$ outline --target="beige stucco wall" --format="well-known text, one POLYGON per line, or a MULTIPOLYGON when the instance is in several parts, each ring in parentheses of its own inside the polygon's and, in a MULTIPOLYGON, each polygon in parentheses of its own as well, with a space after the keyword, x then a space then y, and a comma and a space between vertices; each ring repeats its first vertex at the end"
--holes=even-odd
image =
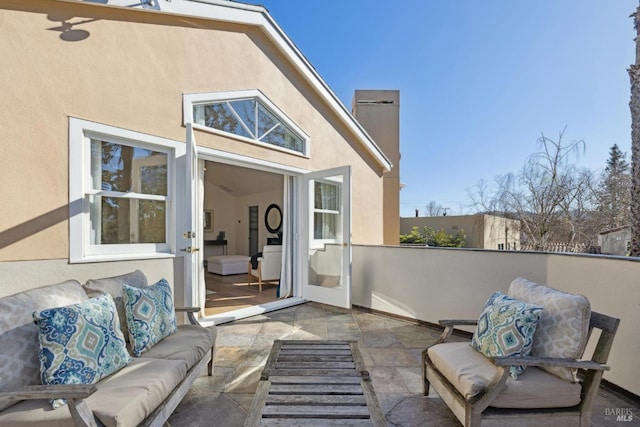
POLYGON ((515 220, 492 215, 484 215, 484 242, 483 246, 478 246, 487 249, 498 249, 498 245, 502 244, 504 248, 508 250, 519 249, 520 245, 520 222, 515 220))
MULTIPOLYGON (((14 294, 32 288, 50 285, 73 279, 83 284, 89 279, 115 276, 128 273, 138 269, 144 272, 149 282, 154 283, 164 277, 171 283, 175 283, 176 279, 182 280, 181 276, 175 277, 182 274, 181 259, 175 258, 168 258, 164 259, 142 260, 102 263, 88 263, 71 265, 65 260, 42 260, 11 262, 0 262, 0 297, 14 294)), ((183 302, 177 294, 176 301, 181 306, 183 302)))
POLYGON ((382 169, 334 113, 259 29, 255 28, 130 9, 114 8, 94 4, 45 1, 0 1, 0 50, 3 54, 0 106, 2 112, 0 154, 0 261, 69 259, 68 117, 75 117, 184 142, 186 133, 182 123, 182 94, 188 93, 259 89, 292 120, 311 137, 311 157, 305 158, 200 131, 195 131, 197 144, 308 170, 315 170, 351 164, 353 175, 353 242, 369 244, 382 244, 382 169), (66 23, 73 29, 89 32, 87 38, 73 42, 61 40, 59 28, 66 23))
POLYGON ((354 246, 353 251, 353 270, 352 303, 358 305, 434 323, 441 319, 477 319, 488 296, 497 291, 506 292, 512 280, 520 276, 566 291, 585 295, 589 300, 593 310, 622 319, 609 360, 611 370, 604 374, 604 378, 636 394, 640 394, 640 377, 637 373, 637 362, 640 358, 640 340, 636 328, 640 321, 640 291, 637 284, 640 273, 640 261, 635 259, 582 255, 567 255, 505 251, 427 248, 354 246))

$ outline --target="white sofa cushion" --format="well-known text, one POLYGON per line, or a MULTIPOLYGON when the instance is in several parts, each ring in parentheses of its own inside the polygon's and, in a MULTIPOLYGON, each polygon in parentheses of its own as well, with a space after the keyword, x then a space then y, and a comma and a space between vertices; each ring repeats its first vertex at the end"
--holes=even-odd
MULTIPOLYGON (((517 278, 511 283, 508 294, 513 297, 545 308, 540 315, 531 353, 532 357, 549 357, 578 359, 582 357, 588 338, 591 311, 589 302, 585 296, 563 292, 522 278, 517 278)), ((576 372, 568 368, 556 367, 543 367, 543 369, 567 381, 577 382, 576 372)))

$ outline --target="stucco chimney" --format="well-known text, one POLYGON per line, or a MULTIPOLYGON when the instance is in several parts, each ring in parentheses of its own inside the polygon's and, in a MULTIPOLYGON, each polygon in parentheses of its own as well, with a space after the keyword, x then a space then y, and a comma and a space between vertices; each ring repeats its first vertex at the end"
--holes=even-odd
POLYGON ((399 118, 400 98, 400 90, 356 90, 352 102, 352 112, 354 116, 390 160, 393 165, 392 169, 383 176, 384 189, 383 196, 384 211, 383 215, 384 245, 398 245, 400 230, 400 209, 399 205, 400 181, 400 152, 399 148, 400 142, 399 118))

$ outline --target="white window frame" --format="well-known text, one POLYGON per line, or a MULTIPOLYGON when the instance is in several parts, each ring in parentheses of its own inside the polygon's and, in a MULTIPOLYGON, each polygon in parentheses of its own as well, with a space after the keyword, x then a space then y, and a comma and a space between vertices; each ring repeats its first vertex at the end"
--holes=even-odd
POLYGON ((259 90, 255 90, 230 91, 187 94, 183 95, 183 124, 192 123, 194 128, 202 131, 220 135, 248 143, 302 157, 310 158, 310 137, 292 120, 285 114, 259 90), (304 150, 300 152, 264 142, 258 139, 254 139, 197 124, 193 115, 193 107, 197 105, 230 101, 250 100, 251 99, 256 99, 262 104, 285 125, 304 141, 304 150))
POLYGON ((176 157, 184 151, 184 143, 94 122, 69 117, 69 173, 70 223, 69 256, 72 263, 85 262, 173 257, 176 251, 175 237, 176 209, 176 157), (166 242, 160 243, 104 244, 106 245, 91 244, 90 219, 90 195, 100 195, 106 197, 118 197, 134 199, 141 199, 140 195, 133 192, 125 193, 92 189, 91 182, 91 138, 161 152, 167 155, 167 196, 143 196, 145 200, 158 199, 166 202, 166 242))
MULTIPOLYGON (((339 210, 323 209, 319 209, 315 207, 315 200, 314 205, 310 211, 309 225, 310 243, 310 249, 317 249, 324 248, 325 245, 330 244, 334 244, 342 239, 342 234, 343 232, 340 221, 337 222, 336 237, 332 239, 319 239, 315 238, 315 213, 336 215, 339 219, 341 211, 339 210)), ((338 202, 340 205, 342 188, 340 187, 339 183, 331 182, 331 180, 314 180, 313 184, 314 186, 318 183, 332 185, 336 185, 339 191, 338 196, 338 202)), ((314 196, 315 198, 315 188, 310 190, 314 196)))

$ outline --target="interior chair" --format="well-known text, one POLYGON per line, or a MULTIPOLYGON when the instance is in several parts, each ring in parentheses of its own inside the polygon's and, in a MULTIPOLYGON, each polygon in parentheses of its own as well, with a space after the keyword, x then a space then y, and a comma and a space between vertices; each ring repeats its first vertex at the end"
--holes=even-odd
POLYGON ((278 283, 280 278, 282 259, 282 246, 278 245, 265 245, 262 252, 262 256, 257 258, 257 268, 253 269, 251 259, 248 264, 248 284, 250 285, 254 284, 256 280, 259 287, 259 291, 262 292, 262 284, 266 282, 269 283, 278 283))
POLYGON ((487 356, 468 343, 450 339, 455 326, 482 324, 474 336, 491 328, 483 316, 492 309, 486 306, 479 320, 444 320, 439 322, 445 329, 437 342, 422 352, 422 365, 425 397, 432 387, 464 426, 534 426, 547 425, 587 427, 591 425, 592 404, 597 394, 604 371, 610 369, 606 364, 619 323, 619 319, 591 311, 588 301, 584 296, 566 293, 518 277, 510 286, 508 296, 532 305, 542 307, 533 336, 531 353, 527 356, 487 356), (596 344, 586 345, 594 329, 601 330, 596 344), (527 368, 514 379, 510 373, 515 366, 527 368), (590 359, 582 357, 586 347, 593 348, 590 359))

